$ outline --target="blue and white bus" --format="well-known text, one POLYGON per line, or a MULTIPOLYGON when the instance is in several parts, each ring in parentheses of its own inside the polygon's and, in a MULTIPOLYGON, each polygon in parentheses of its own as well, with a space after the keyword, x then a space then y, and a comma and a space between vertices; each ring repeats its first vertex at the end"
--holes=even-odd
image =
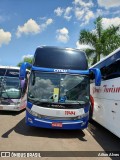
POLYGON ((89 106, 90 84, 90 73, 95 73, 96 81, 96 85, 100 85, 101 75, 99 69, 94 69, 88 70, 87 59, 85 53, 81 51, 76 49, 66 48, 65 49, 54 47, 50 47, 45 46, 37 48, 34 57, 33 64, 31 65, 28 63, 22 63, 20 71, 20 80, 24 80, 26 73, 26 69, 27 67, 31 68, 31 72, 28 85, 27 103, 26 112, 26 124, 30 126, 42 127, 45 128, 68 129, 83 129, 88 126, 89 114, 89 106))

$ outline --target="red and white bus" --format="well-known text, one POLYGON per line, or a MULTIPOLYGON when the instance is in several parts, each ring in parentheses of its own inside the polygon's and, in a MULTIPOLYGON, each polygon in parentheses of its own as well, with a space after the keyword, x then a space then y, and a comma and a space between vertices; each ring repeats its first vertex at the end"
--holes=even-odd
POLYGON ((17 111, 19 111, 25 108, 26 106, 26 93, 27 83, 26 85, 25 83, 26 87, 24 87, 24 90, 21 90, 21 85, 19 77, 19 72, 20 68, 18 67, 1 66, 0 67, 0 110, 17 111))
POLYGON ((94 120, 103 126, 114 134, 120 138, 120 48, 119 48, 113 52, 106 57, 102 60, 90 68, 98 68, 101 70, 102 78, 101 86, 100 87, 96 87, 94 81, 94 77, 92 78, 90 87, 91 101, 91 111, 93 111, 92 115, 92 119, 94 120))

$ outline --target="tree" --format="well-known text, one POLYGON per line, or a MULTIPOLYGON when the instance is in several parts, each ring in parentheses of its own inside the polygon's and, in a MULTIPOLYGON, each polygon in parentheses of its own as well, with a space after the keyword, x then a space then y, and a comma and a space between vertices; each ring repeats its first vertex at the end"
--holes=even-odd
POLYGON ((27 62, 31 64, 32 64, 33 58, 29 57, 26 57, 22 60, 24 61, 19 62, 17 65, 19 68, 23 62, 27 62))
POLYGON ((107 55, 116 49, 120 46, 120 34, 118 32, 120 29, 120 25, 115 27, 113 25, 106 29, 103 29, 102 22, 102 17, 98 17, 94 23, 95 25, 95 30, 91 31, 91 32, 86 30, 82 30, 80 33, 79 39, 79 43, 83 44, 87 44, 91 46, 91 49, 87 49, 85 50, 88 57, 89 61, 91 61, 91 57, 92 57, 92 61, 91 63, 92 65, 99 61, 101 56, 105 56, 107 55))

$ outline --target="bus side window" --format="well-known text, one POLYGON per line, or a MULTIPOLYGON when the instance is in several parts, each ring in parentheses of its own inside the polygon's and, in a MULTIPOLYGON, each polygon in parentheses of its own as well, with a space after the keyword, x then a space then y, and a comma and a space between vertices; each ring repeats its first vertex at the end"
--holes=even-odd
POLYGON ((106 72, 104 76, 103 75, 104 79, 104 80, 113 79, 119 77, 120 77, 120 60, 118 61, 117 61, 110 65, 106 67, 106 72))
POLYGON ((102 80, 105 80, 107 70, 105 65, 104 67, 103 67, 100 69, 102 77, 102 80))

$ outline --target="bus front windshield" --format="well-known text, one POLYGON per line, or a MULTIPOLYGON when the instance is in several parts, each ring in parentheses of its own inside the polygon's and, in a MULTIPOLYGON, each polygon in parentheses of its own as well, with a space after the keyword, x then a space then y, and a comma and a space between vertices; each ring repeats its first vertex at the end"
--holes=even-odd
POLYGON ((85 75, 78 75, 64 74, 48 73, 36 71, 32 71, 30 77, 28 93, 28 99, 34 102, 38 101, 39 102, 58 103, 62 103, 67 104, 65 103, 72 104, 85 104, 89 102, 89 81, 89 77, 85 75))
POLYGON ((20 97, 21 92, 20 91, 20 81, 18 77, 2 77, 1 75, 0 80, 0 97, 10 99, 8 98, 13 99, 19 99, 20 97))

